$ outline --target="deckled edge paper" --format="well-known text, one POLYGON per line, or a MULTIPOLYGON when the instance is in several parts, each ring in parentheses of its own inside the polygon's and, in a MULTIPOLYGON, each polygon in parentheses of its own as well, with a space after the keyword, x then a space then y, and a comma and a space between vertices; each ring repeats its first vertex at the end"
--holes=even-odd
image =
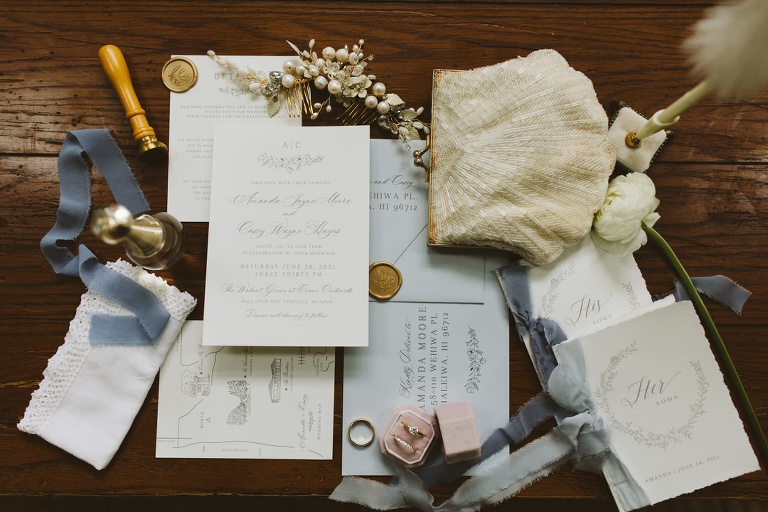
MULTIPOLYGON (((656 308, 596 332, 556 345, 555 352, 560 363, 572 367, 582 365, 597 413, 611 426, 611 449, 652 504, 757 470, 758 463, 695 310, 690 302, 685 301, 656 308)), ((630 510, 637 507, 616 496, 620 508, 630 510)), ((610 486, 614 480, 606 475, 610 486)))

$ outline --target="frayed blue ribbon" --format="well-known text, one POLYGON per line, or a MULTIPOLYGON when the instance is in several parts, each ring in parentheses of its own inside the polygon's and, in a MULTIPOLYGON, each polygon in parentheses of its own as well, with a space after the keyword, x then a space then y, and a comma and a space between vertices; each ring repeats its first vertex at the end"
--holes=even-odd
MULTIPOLYGON (((515 326, 520 336, 527 335, 542 386, 546 391, 548 381, 557 364, 552 348, 556 344, 566 340, 566 336, 556 321, 534 317, 530 298, 528 268, 514 263, 500 268, 496 272, 510 309, 516 319, 515 326)), ((542 392, 522 407, 510 421, 508 425, 493 432, 481 447, 481 454, 478 458, 448 465, 442 457, 436 461, 430 460, 426 466, 412 469, 422 480, 426 487, 451 481, 508 446, 520 443, 539 425, 553 417, 561 420, 571 415, 553 400, 547 392, 542 392)))
POLYGON ((99 263, 93 253, 83 245, 78 246, 78 256, 58 243, 74 241, 84 229, 91 203, 89 167, 83 155, 87 154, 93 164, 104 176, 117 202, 125 206, 134 214, 149 210, 149 205, 116 143, 107 130, 93 129, 68 132, 58 158, 58 167, 60 183, 60 201, 55 225, 41 240, 41 251, 56 273, 80 278, 89 289, 115 302, 130 311, 133 315, 93 315, 88 338, 92 345, 151 345, 157 340, 171 316, 161 302, 154 294, 128 277, 99 263))
POLYGON ((496 430, 483 444, 479 458, 448 465, 443 458, 425 467, 410 470, 397 466, 397 476, 388 486, 365 479, 346 477, 331 495, 331 499, 362 504, 378 510, 387 510, 412 506, 427 512, 477 510, 483 506, 500 502, 565 462, 585 460, 599 454, 609 453, 610 431, 593 409, 583 376, 578 368, 574 371, 557 365, 552 346, 565 340, 566 336, 555 321, 532 317, 527 268, 512 264, 496 271, 511 310, 515 316, 519 333, 528 335, 544 391, 520 409, 507 426, 496 430), (522 442, 538 425, 554 417, 559 423, 551 432, 516 451, 493 466, 480 465, 478 474, 460 486, 453 496, 438 506, 434 506, 434 499, 425 489, 435 484, 450 481, 483 462, 509 445, 522 442))
POLYGON ((496 504, 513 495, 532 482, 548 474, 562 464, 597 457, 609 452, 611 431, 592 407, 582 371, 559 366, 551 371, 549 394, 566 412, 565 417, 547 434, 531 442, 498 462, 492 461, 479 466, 477 475, 464 482, 448 500, 436 506, 432 495, 426 490, 425 483, 417 474, 397 465, 397 480, 391 486, 361 478, 345 477, 329 498, 339 501, 357 503, 379 510, 389 510, 411 506, 426 512, 442 512, 475 511, 484 506, 496 504))
MULTIPOLYGON (((743 306, 747 299, 751 296, 751 292, 736 283, 726 276, 720 275, 715 276, 697 277, 692 277, 691 281, 698 292, 710 298, 734 311, 737 315, 741 314, 743 306)), ((676 288, 674 294, 676 301, 687 300, 691 300, 681 281, 675 281, 676 288)))

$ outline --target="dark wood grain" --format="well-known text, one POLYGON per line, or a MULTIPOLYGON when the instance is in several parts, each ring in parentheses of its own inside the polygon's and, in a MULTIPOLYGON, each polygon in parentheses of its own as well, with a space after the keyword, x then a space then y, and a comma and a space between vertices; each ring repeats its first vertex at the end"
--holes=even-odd
MULTIPOLYGON (((429 107, 432 68, 466 69, 499 62, 542 48, 554 48, 593 81, 599 99, 607 109, 612 99, 621 98, 648 115, 664 107, 695 84, 679 46, 711 2, 520 2, 290 2, 54 1, 4 1, 0 39, 0 291, 0 495, 207 495, 217 494, 327 496, 341 480, 341 366, 337 372, 334 457, 332 461, 176 460, 154 459, 157 392, 155 385, 111 466, 100 472, 16 427, 48 361, 61 343, 84 289, 81 282, 55 275, 39 252, 39 241, 55 220, 58 197, 56 157, 68 129, 107 128, 114 133, 154 209, 166 206, 167 168, 141 165, 121 104, 100 67, 96 52, 104 44, 119 45, 128 61, 137 95, 161 141, 168 136, 169 94, 161 83, 160 70, 171 54, 203 54, 210 48, 221 54, 248 55, 291 54, 286 39, 303 46, 313 37, 322 45, 352 44, 362 37, 375 58, 369 69, 410 104, 429 107)), ((661 203, 658 229, 672 245, 691 275, 727 274, 755 293, 739 317, 712 303, 711 312, 734 361, 764 429, 768 430, 768 231, 768 91, 746 101, 707 99, 682 117, 672 143, 664 149, 651 171, 661 203)), ((191 318, 202 318, 207 230, 206 224, 188 224, 188 256, 176 267, 159 275, 201 300, 191 318)), ((595 475, 563 469, 523 491, 525 498, 610 498, 606 483, 595 475)), ((513 412, 540 390, 524 350, 514 338, 510 344, 510 407, 513 412)), ((768 505, 768 477, 764 470, 695 492, 694 497, 754 499, 768 505)), ((673 272, 656 248, 646 247, 635 254, 653 294, 667 294, 673 287, 673 272)), ((84 234, 82 238, 103 260, 119 258, 122 253, 84 234)), ((112 200, 101 176, 93 174, 94 205, 112 200)))

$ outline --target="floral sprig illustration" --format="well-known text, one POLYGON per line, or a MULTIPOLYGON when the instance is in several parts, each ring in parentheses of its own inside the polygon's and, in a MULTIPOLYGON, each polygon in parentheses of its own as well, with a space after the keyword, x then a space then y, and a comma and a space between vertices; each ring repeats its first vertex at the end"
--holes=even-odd
POLYGON ((322 162, 323 158, 322 156, 313 157, 308 154, 300 155, 296 155, 289 157, 277 157, 263 152, 257 159, 258 163, 269 168, 281 168, 286 170, 291 173, 301 170, 302 167, 307 167, 322 162))

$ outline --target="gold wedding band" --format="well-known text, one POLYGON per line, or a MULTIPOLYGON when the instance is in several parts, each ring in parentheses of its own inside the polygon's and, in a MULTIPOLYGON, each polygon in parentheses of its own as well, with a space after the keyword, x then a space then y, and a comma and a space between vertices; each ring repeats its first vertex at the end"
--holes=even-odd
POLYGON ((365 447, 371 444, 375 437, 375 429, 372 423, 368 420, 364 418, 357 418, 350 423, 348 427, 348 439, 354 446, 365 447), (369 430, 368 435, 357 436, 353 436, 353 429, 358 430, 369 430))
POLYGON ((415 436, 423 437, 426 435, 420 431, 418 427, 409 425, 405 422, 402 422, 403 427, 412 435, 415 436))
POLYGON ((413 451, 418 451, 418 448, 412 445, 401 438, 397 435, 393 433, 393 436, 397 442, 413 451))

